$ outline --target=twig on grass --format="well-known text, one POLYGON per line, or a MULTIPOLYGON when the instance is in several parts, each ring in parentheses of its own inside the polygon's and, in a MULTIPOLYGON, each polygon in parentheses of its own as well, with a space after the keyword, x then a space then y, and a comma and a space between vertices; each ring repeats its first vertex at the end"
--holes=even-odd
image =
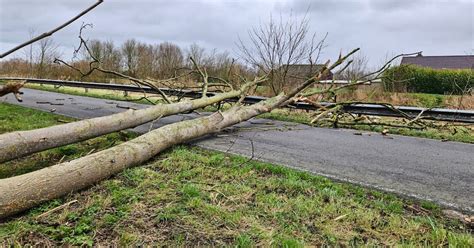
POLYGON ((78 202, 78 200, 73 200, 64 204, 54 208, 42 214, 38 215, 35 219, 37 220, 42 218, 52 213, 65 208, 73 204, 78 202))

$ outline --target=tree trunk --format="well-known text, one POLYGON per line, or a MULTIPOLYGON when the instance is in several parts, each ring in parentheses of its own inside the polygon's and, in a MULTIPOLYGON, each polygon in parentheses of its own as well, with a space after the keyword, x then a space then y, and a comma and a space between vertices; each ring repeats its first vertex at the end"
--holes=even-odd
POLYGON ((128 128, 132 128, 159 118, 198 109, 230 98, 237 97, 242 93, 241 89, 216 95, 209 98, 205 98, 171 104, 153 106, 145 109, 137 110, 129 110, 121 113, 64 124, 34 130, 13 132, 0 135, 0 163, 52 148, 74 143, 103 135, 128 128))
POLYGON ((236 106, 223 113, 218 112, 209 116, 168 125, 150 132, 139 137, 111 148, 69 162, 63 163, 15 177, 0 180, 0 219, 28 209, 45 201, 60 197, 89 186, 122 171, 126 168, 138 165, 145 162, 162 151, 176 144, 182 143, 205 135, 217 132, 224 128, 244 121, 263 113, 268 112, 284 103, 289 98, 284 95, 280 95, 251 106, 236 106))

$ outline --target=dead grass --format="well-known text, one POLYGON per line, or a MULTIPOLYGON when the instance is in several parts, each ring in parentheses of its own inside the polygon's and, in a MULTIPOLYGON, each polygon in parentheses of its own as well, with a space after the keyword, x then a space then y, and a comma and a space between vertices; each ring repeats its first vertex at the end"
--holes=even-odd
POLYGON ((442 108, 457 109, 470 110, 474 109, 474 95, 443 95, 419 93, 407 93, 385 92, 380 89, 376 88, 374 89, 368 89, 346 90, 338 94, 337 100, 340 102, 350 101, 371 102, 379 102, 388 103, 397 106, 411 106, 431 108, 442 108))
MULTIPOLYGON (((383 117, 369 117, 365 120, 354 122, 353 118, 348 116, 338 119, 342 123, 350 123, 350 125, 338 124, 337 128, 347 128, 359 130, 376 132, 380 133, 385 130, 390 134, 418 137, 424 138, 435 139, 443 141, 452 141, 468 143, 474 143, 474 125, 458 123, 452 123, 436 121, 426 121, 428 125, 422 129, 416 129, 393 127, 389 125, 398 125, 407 126, 407 122, 401 118, 383 117), (373 123, 370 125, 366 125, 369 119, 373 123), (372 125, 375 123, 382 123, 378 125, 372 125)), ((297 110, 285 109, 276 109, 269 113, 262 114, 259 118, 271 119, 290 122, 294 122, 321 127, 333 128, 334 127, 332 122, 320 122, 315 124, 311 124, 311 120, 315 117, 315 113, 297 110)))

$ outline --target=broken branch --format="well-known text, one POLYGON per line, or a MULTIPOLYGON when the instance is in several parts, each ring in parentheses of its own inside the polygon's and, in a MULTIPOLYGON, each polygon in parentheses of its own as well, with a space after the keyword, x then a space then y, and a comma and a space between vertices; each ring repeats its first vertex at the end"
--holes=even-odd
POLYGON ((60 30, 69 25, 87 13, 99 5, 104 1, 102 0, 98 0, 97 2, 71 19, 66 22, 65 23, 50 31, 42 34, 34 38, 19 45, 0 55, 0 58, 3 58, 12 53, 22 48, 52 35, 56 32, 60 30))

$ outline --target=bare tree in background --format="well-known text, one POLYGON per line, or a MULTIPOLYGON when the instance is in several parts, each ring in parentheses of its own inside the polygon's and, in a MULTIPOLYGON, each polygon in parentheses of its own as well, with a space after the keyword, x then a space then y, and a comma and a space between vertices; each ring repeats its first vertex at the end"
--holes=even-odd
POLYGON ((52 65, 55 58, 60 57, 59 55, 58 47, 51 38, 47 38, 40 40, 37 44, 36 52, 35 57, 35 71, 36 77, 40 78, 44 78, 48 72, 48 70, 52 65))
POLYGON ((91 56, 93 56, 103 61, 103 53, 102 42, 99 40, 92 40, 88 42, 90 44, 88 44, 90 48, 92 54, 90 55, 86 52, 84 52, 85 56, 87 60, 90 60, 91 56))
POLYGON ((153 62, 157 60, 158 58, 156 50, 152 45, 147 44, 139 42, 138 42, 136 46, 136 48, 137 60, 138 64, 136 68, 136 76, 142 78, 147 78, 153 76, 153 72, 156 71, 156 68, 153 68, 154 64, 153 62))
POLYGON ((238 47, 240 52, 240 56, 244 61, 253 66, 263 73, 270 75, 271 80, 269 85, 272 91, 275 95, 283 91, 284 88, 288 86, 291 77, 296 75, 290 75, 289 70, 292 65, 303 63, 314 65, 317 61, 324 43, 325 37, 316 42, 316 34, 310 32, 309 20, 306 16, 300 19, 293 16, 284 19, 281 15, 279 20, 275 20, 272 16, 268 23, 253 28, 248 32, 249 40, 248 44, 241 39, 239 40, 238 47))
MULTIPOLYGON (((191 57, 196 61, 196 63, 202 66, 207 66, 206 61, 206 52, 205 48, 202 47, 195 43, 193 43, 186 51, 186 55, 188 58, 191 57)), ((192 63, 188 62, 188 67, 192 67, 192 63)))
POLYGON ((158 47, 158 53, 157 57, 158 61, 159 75, 162 78, 167 78, 175 76, 177 69, 183 67, 184 63, 183 53, 180 47, 172 43, 168 42, 163 42, 158 47))
POLYGON ((364 78, 360 78, 367 74, 368 70, 368 59, 366 55, 362 53, 356 53, 352 58, 352 63, 343 71, 337 75, 335 76, 339 79, 343 80, 347 80, 366 79, 364 78))
POLYGON ((138 59, 137 42, 134 38, 129 40, 125 41, 121 48, 122 58, 123 56, 124 62, 125 70, 127 74, 131 76, 135 76, 137 72, 137 68, 139 63, 138 59))
MULTIPOLYGON (((29 45, 23 49, 23 51, 25 55, 25 60, 27 61, 28 65, 28 69, 29 73, 27 74, 32 75, 33 73, 33 68, 34 60, 33 62, 34 52, 34 44, 31 44, 29 45)), ((28 30, 30 39, 34 38, 35 30, 31 28, 28 30)))
POLYGON ((91 61, 93 57, 97 58, 101 63, 104 68, 111 70, 120 71, 122 68, 121 64, 122 56, 119 49, 115 47, 113 41, 102 41, 94 39, 87 42, 90 49, 91 54, 85 51, 82 51, 82 59, 87 61, 91 61))
POLYGON ((102 43, 103 55, 102 62, 104 66, 105 67, 116 71, 120 70, 121 66, 120 64, 121 60, 121 57, 120 52, 115 46, 113 42, 114 41, 106 41, 102 43))

